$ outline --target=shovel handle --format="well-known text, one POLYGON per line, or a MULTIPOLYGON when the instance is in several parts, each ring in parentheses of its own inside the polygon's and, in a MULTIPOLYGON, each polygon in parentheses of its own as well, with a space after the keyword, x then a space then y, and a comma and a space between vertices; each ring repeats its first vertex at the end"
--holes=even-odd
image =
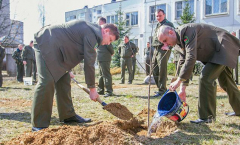
MULTIPOLYGON (((73 78, 71 79, 82 89, 88 94, 90 94, 90 90, 84 86, 79 83, 78 81, 73 78)), ((107 104, 100 99, 100 97, 98 97, 97 100, 102 106, 106 106, 107 104)))

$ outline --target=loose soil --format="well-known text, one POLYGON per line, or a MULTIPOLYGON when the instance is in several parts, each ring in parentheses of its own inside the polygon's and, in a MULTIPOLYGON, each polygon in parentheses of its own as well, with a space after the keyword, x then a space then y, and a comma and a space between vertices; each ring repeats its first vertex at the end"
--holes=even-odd
MULTIPOLYGON (((18 137, 13 139, 6 143, 6 145, 12 145, 19 144, 30 145, 41 144, 45 145, 49 144, 58 145, 67 145, 69 144, 74 145, 85 144, 83 145, 96 144, 133 144, 146 143, 152 139, 146 137, 147 133, 147 128, 146 123, 142 117, 146 116, 147 109, 143 109, 138 115, 140 116, 133 117, 129 120, 116 120, 112 122, 107 121, 94 124, 82 127, 78 126, 69 126, 65 125, 60 127, 54 128, 49 128, 36 132, 31 132, 23 134, 18 137)), ((163 121, 161 125, 157 129, 156 133, 152 134, 152 138, 162 138, 171 134, 176 131, 177 127, 175 123, 170 121, 163 121)), ((151 116, 157 111, 151 110, 151 116)))
POLYGON ((104 109, 111 113, 115 116, 121 119, 126 120, 130 120, 133 116, 133 114, 127 109, 128 108, 124 106, 119 103, 111 103, 107 105, 102 108, 104 109))

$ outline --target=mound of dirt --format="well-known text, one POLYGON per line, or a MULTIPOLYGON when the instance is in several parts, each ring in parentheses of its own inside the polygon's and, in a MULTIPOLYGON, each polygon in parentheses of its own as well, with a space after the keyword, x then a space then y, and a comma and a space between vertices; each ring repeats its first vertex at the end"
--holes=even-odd
MULTIPOLYGON (((148 144, 147 142, 151 140, 147 136, 147 127, 145 121, 137 117, 133 117, 129 120, 116 120, 112 122, 101 122, 91 125, 83 127, 77 126, 68 126, 66 125, 55 128, 49 128, 36 132, 31 132, 23 134, 18 137, 13 139, 6 143, 6 145, 14 145, 18 144, 31 145, 39 144, 48 145, 50 144, 55 145, 69 144, 73 145, 86 144, 137 144, 145 143, 148 144)), ((161 125, 159 125, 155 133, 151 134, 153 138, 164 137, 171 134, 176 131, 177 127, 175 123, 170 121, 163 121, 161 125)), ((143 109, 140 114, 146 114, 147 109, 143 109)), ((154 110, 151 110, 152 114, 154 114, 154 110)))
POLYGON ((119 103, 109 103, 109 104, 103 107, 103 109, 104 109, 111 113, 115 116, 121 119, 126 120, 131 120, 129 119, 133 118, 133 114, 127 109, 128 108, 124 106, 119 103))
POLYGON ((37 132, 27 133, 20 136, 6 143, 6 145, 14 145, 18 144, 31 145, 41 144, 42 145, 50 145, 48 144, 57 145, 64 145, 62 144, 69 145, 91 144, 124 144, 129 143, 133 144, 137 143, 133 136, 128 135, 128 134, 115 126, 107 122, 104 122, 97 125, 87 127, 71 126, 62 126, 57 128, 51 129, 45 129, 37 132))

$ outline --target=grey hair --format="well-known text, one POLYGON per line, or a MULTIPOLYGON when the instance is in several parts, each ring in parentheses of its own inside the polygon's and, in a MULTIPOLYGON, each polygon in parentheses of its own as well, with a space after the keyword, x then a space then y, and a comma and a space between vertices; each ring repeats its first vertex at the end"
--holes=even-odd
POLYGON ((158 29, 157 34, 157 38, 158 38, 163 35, 168 35, 168 31, 170 30, 175 31, 173 27, 168 26, 164 25, 165 26, 162 26, 158 29))

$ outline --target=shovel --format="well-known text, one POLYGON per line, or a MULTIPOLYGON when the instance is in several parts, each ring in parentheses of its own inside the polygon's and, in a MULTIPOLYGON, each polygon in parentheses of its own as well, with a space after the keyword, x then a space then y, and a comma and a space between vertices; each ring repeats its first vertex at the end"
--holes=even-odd
MULTIPOLYGON (((90 94, 90 93, 89 89, 82 85, 76 80, 73 78, 71 79, 82 89, 88 94, 90 94)), ((100 99, 100 97, 98 97, 97 100, 102 106, 106 106, 107 104, 100 99)))
MULTIPOLYGON (((103 107, 103 109, 108 111, 109 112, 113 115, 123 120, 131 120, 129 119, 133 118, 133 114, 124 106, 119 103, 113 103, 107 104, 100 99, 100 97, 98 97, 97 100, 103 107)), ((82 85, 77 81, 73 78, 71 79, 82 89, 87 93, 89 94, 90 93, 89 89, 82 85)))

